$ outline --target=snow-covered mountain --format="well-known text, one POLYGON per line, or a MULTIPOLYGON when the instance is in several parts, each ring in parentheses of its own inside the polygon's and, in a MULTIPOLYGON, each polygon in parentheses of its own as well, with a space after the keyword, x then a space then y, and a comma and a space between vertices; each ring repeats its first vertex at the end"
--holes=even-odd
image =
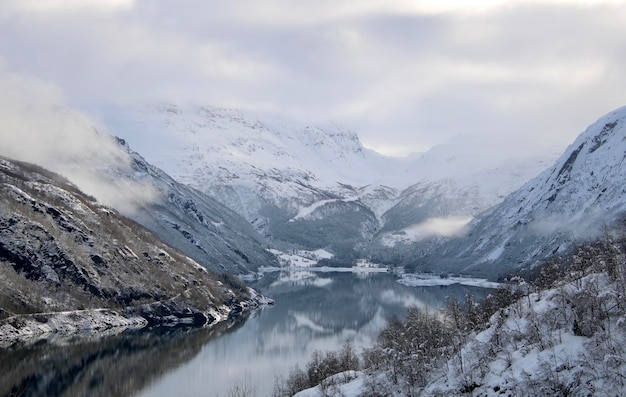
POLYGON ((381 231, 396 231, 425 222, 430 218, 473 217, 502 201, 510 192, 516 189, 516 185, 537 175, 551 164, 546 156, 538 156, 527 158, 511 158, 502 163, 486 166, 461 170, 455 170, 446 174, 441 171, 442 176, 438 177, 435 171, 430 178, 425 178, 404 190, 400 195, 398 203, 384 214, 385 225, 381 231))
POLYGON ((390 173, 399 164, 371 150, 363 147, 355 133, 335 126, 321 127, 299 126, 276 122, 263 122, 238 110, 204 107, 184 107, 168 104, 135 108, 109 109, 105 116, 105 122, 114 131, 124 131, 129 142, 151 162, 185 183, 198 186, 224 184, 240 179, 282 182, 283 193, 293 195, 289 189, 297 189, 288 182, 301 182, 309 188, 341 191, 341 184, 361 186, 371 184, 387 184, 396 187, 405 183, 400 172, 408 173, 408 168, 390 173))
POLYGON ((0 136, 0 154, 12 158, 37 164, 65 176, 82 190, 96 198, 99 202, 111 207, 147 227, 163 240, 213 271, 220 272, 245 273, 256 270, 259 266, 277 264, 276 258, 266 250, 268 244, 243 218, 214 199, 174 180, 164 172, 146 162, 140 155, 132 151, 123 140, 117 139, 106 133, 92 119, 73 110, 56 106, 34 106, 31 113, 16 116, 16 121, 5 126, 0 136), (36 121, 41 118, 46 120, 45 130, 36 121))
POLYGON ((501 203, 479 216, 469 225, 470 231, 466 237, 453 240, 436 248, 436 254, 432 253, 424 263, 433 270, 449 270, 478 273, 491 276, 505 273, 524 265, 530 265, 566 249, 574 242, 596 237, 623 218, 626 211, 626 106, 607 114, 587 128, 551 167, 510 195, 501 203))
POLYGON ((328 199, 351 198, 354 202, 360 198, 354 187, 385 184, 396 188, 406 184, 398 174, 409 174, 408 163, 403 170, 398 169, 398 163, 363 147, 355 133, 332 126, 325 128, 264 123, 237 110, 202 107, 181 108, 175 105, 161 105, 134 109, 117 109, 108 113, 105 121, 111 130, 118 131, 152 163, 163 169, 178 180, 213 195, 251 221, 257 221, 263 205, 271 205, 285 210, 290 217, 318 202, 328 199))
POLYGON ((330 248, 337 253, 353 253, 382 233, 401 229, 432 215, 423 214, 423 200, 437 201, 440 206, 439 217, 461 216, 471 217, 495 203, 546 167, 542 159, 523 159, 511 164, 514 154, 506 153, 501 156, 487 156, 484 142, 460 142, 435 148, 429 152, 402 159, 383 156, 363 146, 355 133, 335 126, 315 127, 260 120, 236 110, 201 107, 184 107, 169 104, 139 108, 108 109, 103 117, 108 128, 129 141, 131 145, 150 161, 178 180, 210 195, 240 214, 275 244, 294 244, 309 249, 330 248))

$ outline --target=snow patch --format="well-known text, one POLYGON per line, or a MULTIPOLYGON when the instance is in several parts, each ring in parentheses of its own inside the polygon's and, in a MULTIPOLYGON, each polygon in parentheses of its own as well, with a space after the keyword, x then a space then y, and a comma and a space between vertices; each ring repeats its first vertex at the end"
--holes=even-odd
POLYGON ((144 328, 149 323, 142 317, 126 317, 115 311, 106 309, 94 309, 92 310, 84 310, 39 314, 14 316, 3 320, 0 326, 0 346, 7 346, 17 342, 32 342, 50 337, 55 334, 61 334, 65 336, 93 332, 110 331, 121 332, 130 328, 144 328))

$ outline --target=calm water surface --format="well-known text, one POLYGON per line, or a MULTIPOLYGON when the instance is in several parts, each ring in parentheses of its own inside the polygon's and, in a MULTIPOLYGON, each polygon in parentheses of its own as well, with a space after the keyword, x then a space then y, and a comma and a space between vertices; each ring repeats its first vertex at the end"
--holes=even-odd
POLYGON ((13 390, 15 395, 34 396, 88 395, 93 396, 126 395, 148 397, 174 396, 225 396, 235 385, 244 381, 255 388, 258 396, 270 396, 276 376, 286 376, 296 363, 303 369, 313 350, 337 350, 349 339, 358 347, 369 346, 390 315, 403 316, 411 305, 434 308, 442 306, 447 295, 463 298, 468 292, 482 297, 483 289, 461 286, 407 287, 397 283, 393 275, 382 273, 327 273, 293 272, 268 274, 253 285, 266 295, 275 299, 276 305, 254 313, 247 318, 242 318, 207 329, 165 329, 130 332, 110 337, 63 339, 0 350, 0 390, 4 396, 13 390))

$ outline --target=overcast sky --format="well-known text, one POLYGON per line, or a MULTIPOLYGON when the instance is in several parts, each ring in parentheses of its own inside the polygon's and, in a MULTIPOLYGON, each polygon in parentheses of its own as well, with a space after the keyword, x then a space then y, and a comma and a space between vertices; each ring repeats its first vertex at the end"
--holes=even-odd
POLYGON ((234 107, 260 114, 273 114, 310 123, 334 122, 356 131, 365 145, 386 154, 401 155, 426 149, 458 136, 514 141, 525 139, 539 150, 555 145, 563 148, 601 115, 626 104, 626 1, 593 0, 470 0, 83 0, 0 0, 0 73, 53 92, 66 105, 94 113, 104 106, 169 102, 234 107))

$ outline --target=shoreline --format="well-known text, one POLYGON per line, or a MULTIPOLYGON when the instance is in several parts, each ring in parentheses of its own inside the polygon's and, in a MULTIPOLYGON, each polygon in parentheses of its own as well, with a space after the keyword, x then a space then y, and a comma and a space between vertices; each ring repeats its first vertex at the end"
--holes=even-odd
POLYGON ((145 316, 132 313, 138 308, 110 309, 102 308, 55 312, 24 314, 18 314, 0 320, 0 348, 6 348, 18 343, 30 344, 56 336, 70 337, 75 336, 107 336, 116 335, 128 330, 139 330, 149 326, 166 327, 186 326, 195 327, 209 327, 222 322, 233 316, 238 316, 253 310, 275 304, 272 299, 259 294, 252 290, 250 298, 242 300, 231 306, 223 305, 219 307, 210 309, 203 313, 205 320, 210 319, 214 321, 197 322, 195 317, 185 313, 172 313, 159 319, 157 323, 152 322, 145 316))

